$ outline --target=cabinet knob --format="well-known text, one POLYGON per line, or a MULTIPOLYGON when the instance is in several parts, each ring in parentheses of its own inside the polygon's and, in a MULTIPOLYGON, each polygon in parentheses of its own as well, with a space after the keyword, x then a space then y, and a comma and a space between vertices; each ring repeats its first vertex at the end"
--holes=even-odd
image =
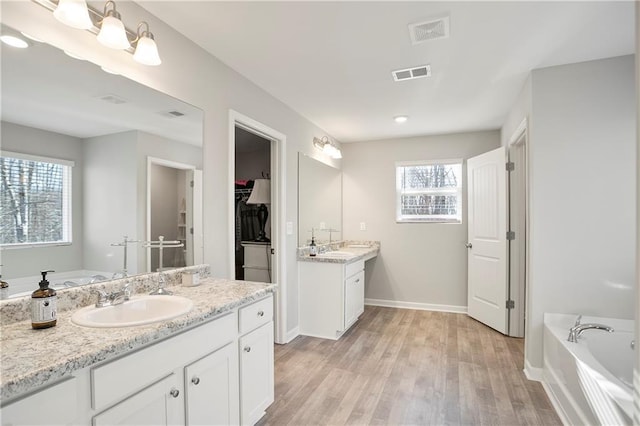
POLYGON ((360 280, 359 278, 355 281, 356 283, 360 282, 360 280))
POLYGON ((194 385, 198 385, 200 382, 200 381, 199 377, 195 376, 191 379, 191 381, 194 385))
POLYGON ((249 346, 245 346, 244 349, 245 352, 249 352, 251 351, 251 347, 249 346))
POLYGON ((172 388, 169 393, 173 398, 177 398, 179 396, 180 392, 178 389, 174 388, 172 388))
POLYGON ((264 315, 264 311, 258 311, 257 315, 259 316, 257 317, 263 317, 264 315))

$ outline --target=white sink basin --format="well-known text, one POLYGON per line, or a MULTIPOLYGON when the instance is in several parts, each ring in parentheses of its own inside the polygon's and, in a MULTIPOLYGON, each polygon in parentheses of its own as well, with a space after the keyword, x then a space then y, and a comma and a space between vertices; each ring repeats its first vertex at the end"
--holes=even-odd
POLYGON ((118 305, 97 308, 92 305, 78 310, 71 317, 72 322, 81 326, 99 328, 106 328, 125 327, 143 325, 170 319, 183 315, 190 311, 194 303, 189 299, 180 296, 160 295, 148 295, 146 296, 134 296, 130 300, 118 305))
POLYGON ((323 257, 345 257, 354 256, 355 254, 356 253, 341 251, 330 251, 332 252, 321 253, 323 254, 318 254, 318 256, 323 257))

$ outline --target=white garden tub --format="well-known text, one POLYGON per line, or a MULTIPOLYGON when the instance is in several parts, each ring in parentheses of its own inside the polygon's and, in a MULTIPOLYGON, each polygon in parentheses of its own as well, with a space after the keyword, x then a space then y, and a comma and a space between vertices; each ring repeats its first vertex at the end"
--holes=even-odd
MULTIPOLYGON (((51 287, 57 290, 80 285, 85 285, 94 282, 102 281, 101 276, 108 280, 112 277, 113 273, 100 271, 86 270, 75 270, 72 271, 48 273, 47 278, 51 287)), ((40 274, 36 276, 24 277, 12 279, 8 279, 9 285, 9 298, 27 296, 31 294, 34 290, 38 289, 38 284, 42 278, 40 274)))
POLYGON ((576 343, 567 342, 569 329, 574 325, 577 315, 555 314, 545 314, 544 323, 544 360, 543 379, 544 385, 565 423, 574 424, 613 424, 618 425, 631 424, 633 407, 632 386, 633 367, 635 350, 632 348, 634 321, 617 319, 592 317, 582 317, 581 324, 598 323, 612 327, 615 331, 611 333, 600 330, 586 330, 576 343))

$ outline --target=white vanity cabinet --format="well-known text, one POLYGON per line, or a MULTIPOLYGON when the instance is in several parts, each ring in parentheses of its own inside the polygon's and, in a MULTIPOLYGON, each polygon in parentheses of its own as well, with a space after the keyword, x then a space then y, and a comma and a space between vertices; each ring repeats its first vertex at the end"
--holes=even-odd
POLYGON ((240 337, 239 342, 241 405, 241 424, 246 425, 253 425, 264 415, 266 408, 274 402, 274 373, 273 298, 271 297, 240 309, 240 337))
POLYGON ((265 298, 232 310, 212 320, 111 360, 75 371, 71 377, 3 405, 0 411, 3 425, 63 425, 90 424, 95 426, 108 425, 221 425, 254 424, 274 400, 273 311, 273 296, 265 298))
POLYGON ((364 312, 364 260, 360 259, 349 263, 336 263, 313 261, 299 261, 300 308, 300 333, 304 335, 332 339, 336 340, 357 321, 358 317, 364 312))

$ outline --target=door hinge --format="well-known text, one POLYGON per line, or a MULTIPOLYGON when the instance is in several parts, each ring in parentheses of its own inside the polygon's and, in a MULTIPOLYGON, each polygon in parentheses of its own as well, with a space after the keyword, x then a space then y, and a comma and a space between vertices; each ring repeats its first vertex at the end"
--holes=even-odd
POLYGON ((507 231, 506 234, 506 239, 509 240, 515 240, 515 232, 513 231, 507 231))
POLYGON ((191 227, 190 229, 190 233, 192 236, 194 232, 193 231, 193 227, 191 227))
POLYGON ((512 162, 507 162, 506 165, 506 170, 509 171, 514 171, 515 169, 515 164, 512 162))
POLYGON ((275 249, 273 248, 271 248, 270 251, 273 256, 275 253, 275 249))
POLYGON ((506 303, 506 309, 514 309, 515 307, 515 302, 512 300, 507 300, 506 303))
POLYGON ((190 182, 190 187, 193 188, 194 186, 194 182, 192 179, 190 182))

